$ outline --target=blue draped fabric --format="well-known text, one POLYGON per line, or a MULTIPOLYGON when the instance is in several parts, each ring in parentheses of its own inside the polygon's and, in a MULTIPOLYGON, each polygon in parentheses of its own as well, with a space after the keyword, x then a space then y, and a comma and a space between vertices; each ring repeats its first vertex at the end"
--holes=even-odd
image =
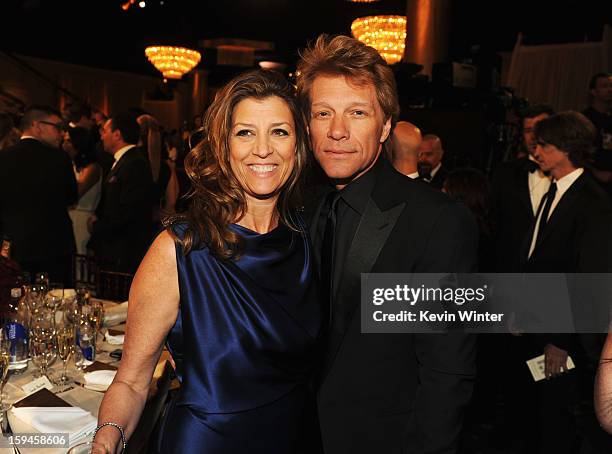
MULTIPOLYGON (((302 419, 309 404, 310 394, 308 385, 314 364, 317 341, 321 326, 321 310, 316 298, 313 261, 307 235, 298 233, 281 224, 271 232, 260 234, 235 224, 230 227, 244 239, 244 254, 236 261, 217 260, 206 248, 192 251, 185 256, 180 246, 176 248, 181 301, 178 319, 168 335, 167 345, 175 360, 181 388, 165 417, 158 445, 159 453, 185 453, 224 454, 245 453, 288 454, 296 451, 302 428, 307 426, 302 419)), ((177 226, 174 231, 180 236, 184 235, 185 226, 177 226)))

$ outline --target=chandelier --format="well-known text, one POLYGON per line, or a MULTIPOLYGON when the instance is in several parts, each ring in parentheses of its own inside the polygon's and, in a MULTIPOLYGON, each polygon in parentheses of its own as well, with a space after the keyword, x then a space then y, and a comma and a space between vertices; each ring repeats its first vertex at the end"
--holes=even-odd
POLYGON ((150 46, 145 49, 145 54, 149 61, 162 73, 165 78, 175 79, 179 79, 185 74, 190 71, 200 62, 201 56, 199 52, 182 47, 164 46, 150 46))
POLYGON ((352 35, 358 40, 376 49, 389 65, 401 61, 405 50, 406 28, 406 16, 384 15, 380 16, 370 16, 358 18, 353 21, 351 25, 352 35))

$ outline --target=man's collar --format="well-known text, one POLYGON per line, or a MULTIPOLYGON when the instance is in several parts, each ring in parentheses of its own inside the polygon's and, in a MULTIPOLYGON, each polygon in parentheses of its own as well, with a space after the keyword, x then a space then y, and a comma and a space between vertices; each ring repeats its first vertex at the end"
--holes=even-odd
POLYGON ((112 167, 114 168, 116 165, 126 152, 135 147, 135 145, 134 144, 130 144, 123 147, 116 151, 113 155, 114 160, 115 160, 112 167))
POLYGON ((20 138, 20 140, 29 139, 31 139, 36 140, 40 142, 40 140, 33 136, 25 134, 23 134, 20 138))
POLYGON ((379 156, 377 162, 364 174, 344 187, 339 193, 343 200, 356 211, 361 214, 363 213, 373 190, 376 184, 378 174, 383 158, 379 156))

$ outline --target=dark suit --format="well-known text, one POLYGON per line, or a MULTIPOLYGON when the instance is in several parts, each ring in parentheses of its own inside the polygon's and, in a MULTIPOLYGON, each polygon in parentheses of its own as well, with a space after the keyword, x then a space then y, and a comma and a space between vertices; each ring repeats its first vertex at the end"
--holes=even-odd
POLYGON ((437 189, 441 190, 448 174, 449 173, 447 169, 443 166, 441 166, 433 177, 429 183, 430 184, 437 189))
POLYGON ((66 153, 57 148, 50 147, 37 140, 28 138, 22 140, 13 146, 0 152, 0 231, 13 239, 13 257, 23 269, 33 273, 40 271, 48 271, 51 281, 67 284, 71 283, 71 254, 76 250, 72 224, 67 212, 68 206, 76 203, 78 199, 77 185, 72 164, 66 153))
POLYGON ((520 252, 526 236, 529 232, 534 221, 534 216, 529 192, 528 173, 526 166, 527 158, 502 164, 493 174, 491 178, 491 206, 492 218, 495 265, 495 272, 517 272, 520 267, 521 259, 520 252))
MULTIPOLYGON (((475 267, 477 234, 475 224, 469 212, 442 194, 395 171, 389 163, 382 158, 369 172, 375 172, 375 182, 347 251, 344 267, 333 270, 339 281, 332 303, 332 318, 322 382, 318 394, 318 404, 323 443, 326 454, 454 452, 461 424, 462 410, 470 399, 475 371, 474 362, 474 337, 457 333, 440 335, 386 334, 362 334, 359 312, 360 290, 360 273, 467 272, 475 267)), ((321 248, 321 235, 313 228, 315 251, 321 248)), ((316 226, 321 207, 314 216, 316 226)))
MULTIPOLYGON (((536 246, 531 256, 527 259, 533 228, 528 235, 521 251, 526 259, 523 270, 533 273, 604 273, 612 271, 612 206, 607 195, 590 175, 585 172, 565 192, 547 222, 541 240, 536 246)), ((586 401, 592 403, 592 386, 595 369, 604 337, 596 334, 541 334, 528 336, 532 349, 531 357, 542 354, 545 345, 550 344, 567 351, 577 365, 577 369, 535 385, 541 438, 542 452, 569 453, 575 432, 573 425, 573 416, 570 409, 578 396, 577 386, 581 377, 587 385, 586 401)), ((589 312, 589 318, 602 321, 605 327, 608 316, 607 305, 588 305, 595 300, 583 293, 572 299, 574 322, 578 328, 582 315, 589 312), (599 316, 594 314, 595 309, 601 312, 599 316)), ((600 452, 608 452, 612 445, 597 426, 591 409, 590 421, 586 409, 582 409, 586 435, 594 445, 606 446, 600 452)), ((571 280, 568 280, 569 289, 571 295, 571 280)))
POLYGON ((112 262, 116 270, 134 273, 143 257, 150 243, 152 231, 152 193, 153 183, 150 167, 146 159, 138 148, 134 147, 128 150, 121 158, 110 172, 103 186, 101 199, 96 212, 97 217, 89 244, 90 248, 94 250, 96 256, 105 261, 112 262))

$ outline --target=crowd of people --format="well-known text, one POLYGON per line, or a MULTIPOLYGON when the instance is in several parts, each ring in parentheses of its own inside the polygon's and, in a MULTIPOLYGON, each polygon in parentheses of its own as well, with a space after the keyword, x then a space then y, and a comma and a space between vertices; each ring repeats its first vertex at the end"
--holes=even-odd
POLYGON ((605 334, 544 334, 514 333, 478 336, 457 332, 441 334, 363 334, 359 309, 362 273, 604 273, 612 271, 612 74, 595 74, 589 87, 592 104, 583 112, 554 112, 549 106, 533 105, 521 112, 522 150, 488 175, 475 168, 446 169, 443 138, 401 118, 393 72, 374 49, 345 36, 322 36, 300 56, 297 90, 279 73, 261 70, 244 73, 223 86, 206 112, 196 145, 188 154, 183 138, 167 133, 152 115, 138 110, 106 116, 77 104, 63 114, 46 106, 31 106, 15 124, 9 115, 0 116, 0 231, 11 239, 13 259, 27 272, 47 271, 51 280, 71 285, 73 254, 88 254, 111 269, 135 275, 129 299, 128 325, 122 364, 99 409, 98 452, 116 453, 137 426, 157 359, 165 345, 170 350, 181 387, 167 409, 155 447, 159 453, 190 452, 195 445, 202 453, 311 453, 480 452, 488 442, 510 453, 610 453, 612 438, 607 432, 612 426, 612 374, 606 370, 612 339, 604 350, 605 334), (545 379, 535 383, 525 361, 543 354, 545 379), (311 186, 317 170, 325 173, 325 184, 311 186), (569 356, 577 366, 568 371, 569 356))

